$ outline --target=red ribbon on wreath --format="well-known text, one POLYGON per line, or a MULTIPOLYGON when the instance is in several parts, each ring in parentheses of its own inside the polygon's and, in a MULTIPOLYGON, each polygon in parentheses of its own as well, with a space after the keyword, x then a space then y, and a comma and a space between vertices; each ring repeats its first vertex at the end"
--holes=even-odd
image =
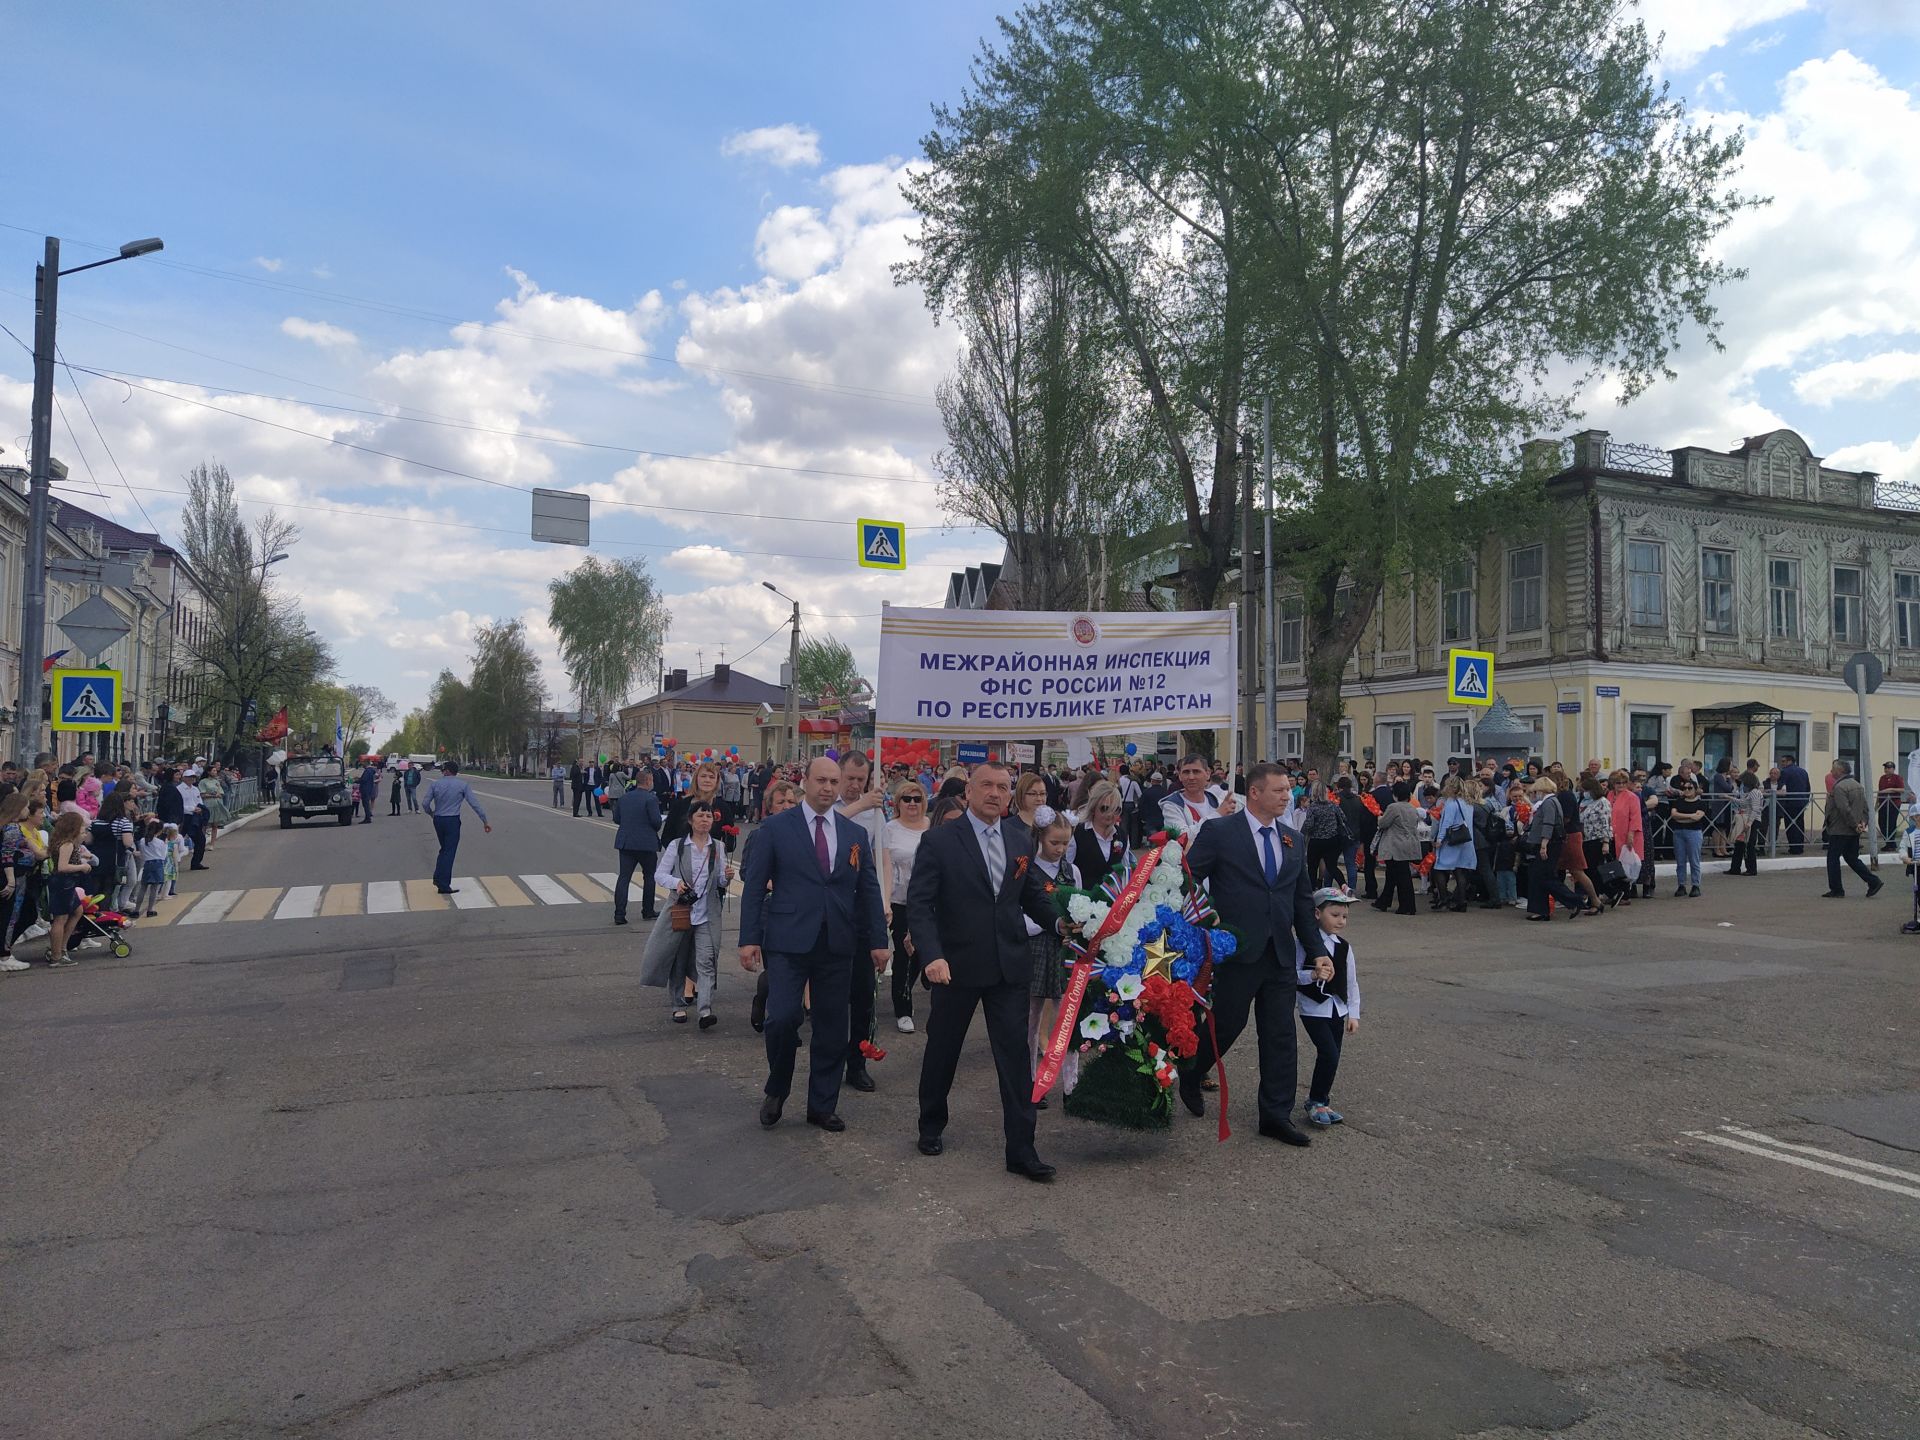
POLYGON ((1056 1024, 1034 1082, 1032 1101, 1036 1104, 1045 1097, 1057 1079, 1078 1021, 1078 1011, 1088 986, 1101 943, 1118 932, 1137 903, 1161 857, 1166 843, 1163 836, 1158 844, 1140 859, 1122 889, 1116 894, 1100 927, 1086 942, 1080 959, 1073 965, 1064 996, 1059 1000, 1056 1024))

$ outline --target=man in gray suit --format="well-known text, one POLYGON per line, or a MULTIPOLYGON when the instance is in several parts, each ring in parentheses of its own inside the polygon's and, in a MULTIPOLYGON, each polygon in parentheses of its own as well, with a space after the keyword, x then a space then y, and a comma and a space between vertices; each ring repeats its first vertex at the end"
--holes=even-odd
POLYGON ((615 844, 620 859, 614 895, 614 925, 626 925, 630 881, 637 867, 642 874, 643 900, 642 919, 651 920, 657 918, 655 876, 660 846, 659 834, 663 819, 658 800, 651 788, 633 787, 624 791, 613 804, 613 817, 616 825, 615 844))

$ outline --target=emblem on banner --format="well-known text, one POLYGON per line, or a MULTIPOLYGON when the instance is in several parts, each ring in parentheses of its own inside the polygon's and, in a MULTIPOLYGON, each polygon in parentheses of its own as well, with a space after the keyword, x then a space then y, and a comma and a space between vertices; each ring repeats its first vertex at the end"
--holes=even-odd
POLYGON ((1091 616, 1082 614, 1076 617, 1071 624, 1070 631, 1072 638, 1082 646, 1089 646, 1098 642, 1100 638, 1100 629, 1091 616))

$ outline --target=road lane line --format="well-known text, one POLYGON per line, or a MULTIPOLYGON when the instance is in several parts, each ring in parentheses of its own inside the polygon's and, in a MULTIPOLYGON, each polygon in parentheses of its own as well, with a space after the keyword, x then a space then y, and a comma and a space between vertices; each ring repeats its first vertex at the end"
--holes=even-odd
POLYGON ((311 918, 317 913, 324 885, 290 887, 274 913, 273 918, 279 920, 311 918))
POLYGON ((478 879, 471 877, 456 877, 451 881, 456 893, 450 897, 455 908, 460 910, 495 908, 495 902, 478 879))
POLYGON ((439 894, 431 879, 415 879, 405 881, 405 894, 408 908, 413 911, 446 910, 451 897, 439 894))
POLYGON ((1683 1132, 1687 1137, 1864 1185, 1869 1187, 1920 1199, 1920 1187, 1905 1186, 1856 1172, 1723 1136, 1699 1132, 1683 1132))
POLYGON ((568 905, 581 903, 577 898, 547 875, 520 875, 518 880, 542 903, 550 905, 568 905))
POLYGON ((245 892, 240 890, 216 890, 207 892, 202 899, 179 919, 181 925, 215 923, 221 921, 245 892))
POLYGON ((474 793, 485 798, 547 811, 551 814, 558 814, 570 819, 575 818, 583 818, 594 820, 613 829, 613 821, 608 817, 585 814, 574 816, 564 810, 555 812, 547 805, 524 800, 487 790, 481 790, 476 787, 474 793))
POLYGON ((1784 1150, 1806 1155, 1874 1173, 1920 1184, 1920 1173, 1905 1170, 1814 1147, 1787 1142, 1762 1133, 1730 1125, 1721 1125, 1720 1130, 1741 1138, 1774 1146, 1784 1150))
POLYGON ((495 905, 502 908, 529 906, 535 903, 532 898, 520 889, 509 876, 480 876, 480 883, 484 886, 495 905))
POLYGON ((245 892, 242 899, 229 911, 225 918, 229 922, 262 920, 267 917, 281 893, 279 887, 252 888, 245 892))
POLYGON ((367 884, 366 914, 385 914, 404 913, 407 909, 407 898, 400 881, 378 881, 367 884))
POLYGON ((579 873, 563 873, 555 877, 573 891, 583 900, 589 903, 600 903, 609 899, 611 894, 611 886, 603 889, 588 875, 579 873))
POLYGON ((322 901, 319 913, 323 916, 350 916, 362 914, 363 887, 357 883, 329 885, 322 901))

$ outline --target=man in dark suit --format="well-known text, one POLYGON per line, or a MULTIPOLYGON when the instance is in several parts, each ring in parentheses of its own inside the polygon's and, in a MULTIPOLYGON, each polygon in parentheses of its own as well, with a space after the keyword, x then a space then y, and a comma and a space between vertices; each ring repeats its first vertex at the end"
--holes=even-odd
POLYGON ((766 821, 746 856, 740 935, 740 963, 750 972, 765 963, 769 979, 764 1034, 770 1067, 760 1116, 763 1127, 777 1124, 791 1087, 805 993, 810 989, 813 1016, 806 1119, 831 1133, 845 1130, 836 1108, 849 1046, 847 1016, 854 965, 869 963, 882 969, 892 955, 881 901, 877 860, 862 829, 835 812, 841 777, 837 762, 821 757, 812 761, 805 776, 805 802, 766 821))
MULTIPOLYGON (((1290 796, 1290 776, 1278 765, 1262 762, 1251 769, 1245 815, 1226 815, 1203 825, 1188 852, 1188 866, 1196 879, 1209 883, 1213 906, 1238 939, 1236 953, 1213 966, 1211 997, 1219 1054, 1225 1053, 1247 1024, 1250 1010, 1257 1026, 1260 1076, 1258 1106, 1260 1134, 1302 1147, 1310 1138, 1290 1122, 1297 1084, 1295 936, 1319 979, 1331 979, 1333 970, 1316 922, 1302 841, 1280 821, 1290 796)), ((1192 1115, 1204 1114, 1202 1079, 1217 1058, 1207 1024, 1200 1024, 1197 1061, 1180 1072, 1181 1098, 1192 1115)))
POLYGON ((575 818, 579 818, 582 801, 586 793, 586 768, 577 757, 569 768, 568 775, 572 798, 572 813, 575 818))
POLYGON ((656 758, 651 768, 651 785, 663 812, 673 798, 674 790, 672 773, 660 758, 656 758))
POLYGON ((616 826, 615 845, 620 859, 614 895, 614 924, 626 925, 630 882, 637 868, 642 874, 642 919, 657 919, 655 873, 660 846, 659 835, 663 819, 659 803, 651 788, 636 785, 626 789, 613 803, 612 813, 616 826))
POLYGON ((1001 823, 1012 798, 1010 770, 999 761, 977 765, 967 783, 967 811, 956 820, 925 831, 916 851, 908 893, 908 922, 915 953, 931 992, 919 1093, 919 1150, 927 1156, 942 1154, 950 1090, 975 1008, 983 1008, 1000 1087, 1008 1171, 1040 1182, 1052 1180, 1054 1167, 1041 1161, 1036 1151, 1032 1064, 1027 1038, 1031 961, 1023 914, 1047 931, 1061 929, 1040 870, 1032 864, 1032 836, 1024 825, 1001 823))

